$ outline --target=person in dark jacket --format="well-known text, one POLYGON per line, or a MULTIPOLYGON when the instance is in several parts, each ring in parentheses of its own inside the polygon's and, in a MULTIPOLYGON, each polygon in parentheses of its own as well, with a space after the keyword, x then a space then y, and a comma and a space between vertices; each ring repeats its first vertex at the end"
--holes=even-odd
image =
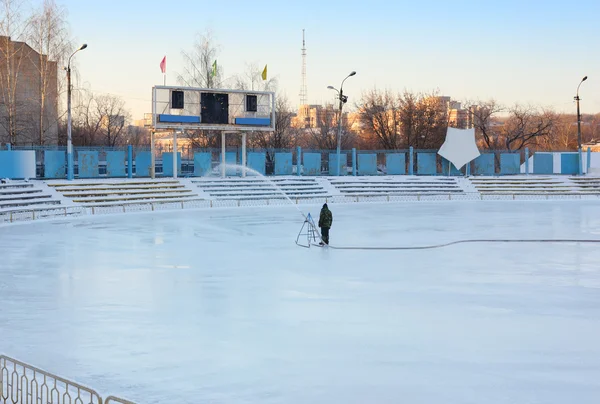
POLYGON ((332 212, 328 208, 327 204, 325 203, 322 208, 320 214, 318 225, 321 230, 321 234, 322 242, 319 244, 323 245, 325 244, 328 245, 329 243, 329 231, 331 227, 333 219, 332 216, 332 212))

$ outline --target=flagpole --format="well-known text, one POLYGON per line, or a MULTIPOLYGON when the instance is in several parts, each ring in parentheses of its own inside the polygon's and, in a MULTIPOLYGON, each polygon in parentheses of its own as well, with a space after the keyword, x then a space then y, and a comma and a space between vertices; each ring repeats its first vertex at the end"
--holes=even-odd
POLYGON ((163 74, 164 81, 163 79, 164 83, 163 85, 166 86, 166 73, 163 74))

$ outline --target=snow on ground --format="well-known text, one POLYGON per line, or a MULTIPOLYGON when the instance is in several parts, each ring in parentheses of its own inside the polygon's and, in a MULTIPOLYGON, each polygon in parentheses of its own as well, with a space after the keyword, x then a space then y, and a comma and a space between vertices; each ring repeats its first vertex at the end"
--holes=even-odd
MULTIPOLYGON (((435 250, 391 251, 340 250, 296 247, 294 241, 304 219, 293 206, 273 207, 176 211, 79 218, 0 227, 0 352, 93 387, 105 395, 114 393, 141 403, 307 403, 596 403, 600 393, 600 265, 600 244, 463 244, 435 250)), ((330 205, 334 214, 331 245, 396 246, 432 244, 468 238, 600 238, 600 206, 593 202, 462 202, 330 205)), ((321 206, 302 206, 316 216, 321 206)))

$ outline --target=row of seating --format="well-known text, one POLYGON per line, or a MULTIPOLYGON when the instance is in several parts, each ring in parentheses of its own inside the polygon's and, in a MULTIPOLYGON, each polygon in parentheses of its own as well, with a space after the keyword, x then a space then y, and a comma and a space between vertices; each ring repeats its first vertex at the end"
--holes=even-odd
POLYGON ((330 192, 322 186, 322 180, 314 178, 293 178, 289 177, 277 178, 268 178, 251 177, 247 178, 203 179, 191 180, 191 183, 199 189, 211 199, 225 200, 236 199, 242 200, 263 199, 283 199, 287 198, 298 199, 315 198, 313 197, 326 198, 332 196, 330 192))
POLYGON ((595 180, 585 177, 564 177, 515 176, 517 177, 475 177, 470 179, 476 190, 483 195, 506 194, 518 195, 537 194, 572 195, 573 194, 600 194, 600 180, 595 180))
POLYGON ((422 195, 445 194, 457 194, 466 192, 464 188, 459 182, 459 179, 450 177, 410 177, 394 176, 375 179, 359 177, 355 178, 334 177, 330 178, 330 182, 342 195, 351 196, 373 196, 388 195, 392 196, 401 195, 422 195))
POLYGON ((86 207, 143 203, 182 202, 196 200, 235 200, 332 198, 337 196, 360 197, 368 196, 423 195, 477 193, 481 195, 510 194, 516 195, 537 194, 595 194, 600 195, 600 177, 550 177, 534 176, 457 178, 445 177, 388 176, 375 178, 355 177, 277 177, 217 178, 140 180, 107 180, 31 182, 16 181, 0 185, 0 213, 38 207, 54 207, 63 201, 70 205, 86 207))
POLYGON ((84 206, 103 206, 138 203, 176 202, 203 199, 199 195, 177 180, 106 180, 96 180, 98 181, 48 182, 49 186, 76 204, 84 206))
POLYGON ((22 181, 12 181, 0 185, 0 212, 4 212, 10 210, 34 207, 40 207, 60 205, 61 201, 45 189, 41 183, 34 183, 22 181))

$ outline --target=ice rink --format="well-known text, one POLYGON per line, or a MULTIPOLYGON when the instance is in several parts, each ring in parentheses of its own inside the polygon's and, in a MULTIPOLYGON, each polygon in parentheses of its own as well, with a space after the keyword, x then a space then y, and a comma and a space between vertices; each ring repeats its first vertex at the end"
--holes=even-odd
MULTIPOLYGON (((140 403, 489 403, 560 403, 597 404, 600 394, 600 244, 463 244, 432 250, 387 251, 299 248, 294 242, 304 220, 294 206, 214 209, 112 215, 0 227, 0 352, 92 387, 102 393, 116 394, 140 403)), ((482 238, 600 238, 600 205, 596 202, 460 202, 438 202, 330 205, 334 218, 330 244, 340 246, 412 246, 482 238)), ((317 217, 320 206, 300 206, 317 217)))

